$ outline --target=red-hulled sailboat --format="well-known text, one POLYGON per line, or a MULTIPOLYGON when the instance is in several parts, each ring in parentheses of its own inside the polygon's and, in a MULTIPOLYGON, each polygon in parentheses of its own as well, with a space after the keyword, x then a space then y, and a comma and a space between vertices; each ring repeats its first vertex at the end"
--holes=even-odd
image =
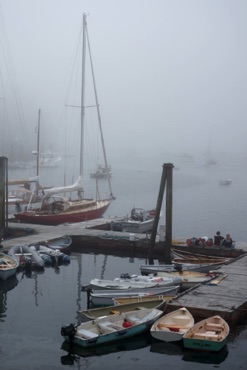
POLYGON ((81 112, 81 134, 80 167, 80 174, 77 181, 73 185, 61 187, 55 187, 43 190, 43 196, 41 204, 39 208, 29 208, 25 211, 15 214, 16 219, 21 222, 35 224, 52 225, 56 225, 64 223, 76 223, 97 218, 102 217, 105 212, 114 198, 112 194, 110 179, 110 172, 108 178, 109 188, 110 194, 109 198, 101 200, 97 198, 95 199, 88 199, 84 197, 83 184, 82 185, 83 162, 83 146, 84 124, 84 98, 85 76, 85 67, 86 45, 87 43, 89 53, 92 72, 95 98, 95 103, 97 110, 104 159, 106 168, 108 168, 102 130, 100 114, 93 69, 87 30, 86 16, 84 13, 83 18, 83 27, 82 80, 81 112), (74 200, 71 195, 76 193, 77 196, 74 200), (69 194, 69 199, 63 196, 67 193, 69 194), (62 196, 58 194, 64 194, 62 196))

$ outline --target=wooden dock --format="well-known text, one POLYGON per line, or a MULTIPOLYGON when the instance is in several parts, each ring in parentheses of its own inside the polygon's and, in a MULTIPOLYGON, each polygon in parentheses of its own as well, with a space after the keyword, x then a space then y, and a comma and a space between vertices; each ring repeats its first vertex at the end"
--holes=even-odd
POLYGON ((231 263, 223 266, 218 270, 223 274, 224 278, 214 285, 215 284, 202 284, 191 290, 187 291, 167 306, 167 313, 174 310, 181 306, 186 307, 198 321, 213 315, 219 315, 225 319, 230 325, 238 322, 247 317, 247 254, 236 259, 231 263))
MULTIPOLYGON (((137 234, 113 231, 111 229, 111 219, 101 218, 80 223, 72 224, 64 224, 56 226, 33 225, 20 223, 9 223, 9 229, 13 228, 17 237, 8 237, 2 241, 3 248, 7 249, 14 245, 26 245, 32 243, 40 243, 60 237, 64 235, 69 235, 72 239, 72 250, 81 253, 90 253, 101 254, 103 253, 115 256, 147 258, 150 239, 146 234, 137 234), (30 231, 25 236, 25 233, 19 236, 21 229, 30 231), (31 228, 34 232, 31 233, 31 228)), ((161 258, 164 254, 164 247, 157 243, 154 252, 154 258, 161 258)))
MULTIPOLYGON (((135 240, 132 234, 115 232, 104 229, 110 220, 102 219, 90 221, 76 224, 66 224, 55 226, 50 226, 10 223, 9 228, 13 227, 18 231, 27 229, 30 232, 26 234, 19 232, 15 238, 7 238, 1 242, 4 249, 7 249, 14 245, 25 245, 33 243, 40 243, 67 235, 72 236, 72 250, 77 252, 86 253, 106 254, 123 257, 129 257, 146 258, 148 250, 148 244, 146 235, 142 234, 135 234, 135 240)), ((243 318, 247 318, 247 254, 234 259, 232 263, 223 266, 218 270, 226 277, 214 285, 210 284, 203 284, 189 291, 186 291, 171 303, 167 304, 167 312, 173 311, 179 307, 184 306, 189 309, 197 321, 210 316, 217 314, 224 318, 230 325, 238 322, 243 318)), ((157 243, 154 249, 154 258, 160 258, 164 252, 164 248, 161 244, 157 243)))

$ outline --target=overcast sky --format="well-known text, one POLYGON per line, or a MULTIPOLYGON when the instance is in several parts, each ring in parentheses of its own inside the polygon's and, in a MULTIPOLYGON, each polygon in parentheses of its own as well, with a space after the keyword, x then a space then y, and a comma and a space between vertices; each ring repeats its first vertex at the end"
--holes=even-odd
POLYGON ((169 152, 203 153, 208 150, 210 140, 214 152, 229 152, 243 157, 247 155, 246 145, 247 129, 246 121, 247 65, 246 37, 247 33, 247 0, 66 0, 0 0, 1 43, 0 67, 5 101, 10 100, 9 90, 11 85, 7 80, 6 63, 12 64, 20 104, 27 127, 35 125, 40 107, 47 134, 50 129, 56 143, 57 137, 55 130, 59 124, 59 116, 66 92, 66 82, 81 29, 83 12, 87 14, 87 21, 104 133, 110 159, 116 153, 124 157, 128 154, 139 156, 154 152, 164 163, 169 152), (6 56, 6 42, 10 54, 6 56))

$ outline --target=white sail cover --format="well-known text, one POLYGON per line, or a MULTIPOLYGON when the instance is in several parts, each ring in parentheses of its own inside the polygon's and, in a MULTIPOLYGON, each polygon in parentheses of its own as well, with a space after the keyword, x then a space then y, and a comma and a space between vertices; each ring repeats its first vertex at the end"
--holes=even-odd
POLYGON ((50 196, 54 194, 58 194, 70 192, 79 191, 83 191, 82 179, 80 175, 79 177, 75 183, 71 185, 63 187, 55 187, 43 190, 45 196, 50 196))

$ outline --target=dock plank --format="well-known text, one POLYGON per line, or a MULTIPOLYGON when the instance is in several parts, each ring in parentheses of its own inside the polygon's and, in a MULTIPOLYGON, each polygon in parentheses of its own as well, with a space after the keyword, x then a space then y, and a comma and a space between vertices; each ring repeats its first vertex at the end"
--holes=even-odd
POLYGON ((227 275, 218 285, 202 284, 195 289, 188 292, 180 296, 171 303, 167 304, 167 311, 170 312, 178 308, 178 306, 183 306, 190 310, 193 316, 197 317, 197 321, 216 314, 222 316, 229 324, 234 323, 240 320, 247 315, 247 256, 243 256, 230 264, 222 266, 218 271, 227 275))
MULTIPOLYGON (((146 234, 134 234, 134 241, 131 233, 120 232, 109 230, 112 219, 100 218, 79 223, 69 224, 63 224, 55 226, 37 225, 33 225, 21 223, 12 223, 12 225, 24 228, 28 228, 32 227, 36 231, 30 235, 26 235, 18 238, 6 239, 2 241, 3 247, 7 249, 14 245, 26 245, 32 243, 39 243, 54 239, 68 234, 72 239, 72 250, 80 253, 102 253, 102 251, 107 254, 115 256, 120 256, 133 257, 133 256, 146 258, 148 253, 148 242, 146 234)), ((154 256, 160 256, 165 253, 163 248, 159 248, 154 254, 154 256)), ((11 223, 9 223, 9 227, 11 227, 11 223)))

